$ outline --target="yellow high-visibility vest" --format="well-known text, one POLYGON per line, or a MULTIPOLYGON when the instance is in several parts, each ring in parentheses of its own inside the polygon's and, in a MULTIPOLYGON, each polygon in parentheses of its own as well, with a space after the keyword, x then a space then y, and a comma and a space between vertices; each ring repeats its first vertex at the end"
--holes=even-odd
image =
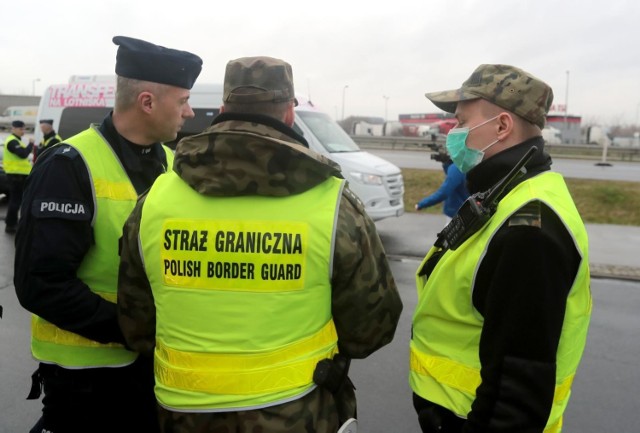
POLYGON ((50 142, 54 139, 56 139, 59 141, 57 142, 62 142, 62 138, 57 134, 54 135, 46 139, 41 140, 41 142, 40 144, 43 149, 45 149, 49 146, 50 142))
POLYGON ((337 336, 331 313, 331 278, 333 247, 339 203, 344 181, 333 177, 301 194, 283 197, 250 196, 228 197, 213 197, 198 193, 172 171, 159 177, 144 201, 140 231, 140 245, 156 308, 156 345, 155 352, 156 396, 161 405, 177 411, 224 411, 265 407, 296 399, 315 388, 312 377, 317 362, 337 354, 337 336))
MULTIPOLYGON (((94 125, 64 142, 75 148, 81 155, 87 167, 91 179, 94 204, 94 211, 92 223, 95 241, 85 256, 77 272, 77 276, 95 293, 112 302, 116 302, 119 261, 118 245, 126 219, 134 208, 137 198, 137 194, 121 163, 111 147, 101 135, 94 125)), ((70 368, 89 368, 111 366, 122 366, 132 363, 137 355, 117 343, 103 344, 85 338, 75 333, 63 330, 34 314, 32 320, 32 339, 31 344, 33 356, 41 362, 53 363, 70 368)), ((172 165, 173 153, 165 146, 168 166, 172 165)))
MULTIPOLYGON (((410 385, 416 394, 450 410, 465 419, 475 398, 476 388, 481 384, 479 350, 483 319, 472 303, 472 287, 488 243, 499 229, 513 213, 532 200, 540 200, 556 212, 572 236, 582 258, 576 278, 569 293, 564 323, 557 353, 556 388, 552 409, 545 429, 545 433, 556 433, 561 431, 563 413, 569 400, 571 385, 584 349, 592 307, 588 261, 588 243, 586 230, 562 177, 558 173, 546 172, 519 184, 500 201, 497 211, 487 224, 454 251, 449 250, 441 258, 429 277, 417 275, 418 302, 413 318, 413 335, 410 345, 410 385)), ((438 250, 432 247, 419 269, 438 250)))
POLYGON ((9 134, 4 141, 3 164, 4 171, 8 174, 17 174, 28 175, 31 171, 32 165, 28 158, 23 158, 8 150, 8 143, 14 140, 18 141, 20 146, 24 148, 28 147, 21 141, 21 139, 13 134, 9 134))

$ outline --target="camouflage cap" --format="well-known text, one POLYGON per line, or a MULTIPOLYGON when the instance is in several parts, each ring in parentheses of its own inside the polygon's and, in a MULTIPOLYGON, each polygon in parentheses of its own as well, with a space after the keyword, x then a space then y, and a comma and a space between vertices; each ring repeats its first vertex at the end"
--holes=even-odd
POLYGON ((429 93, 424 95, 438 107, 447 112, 454 113, 458 102, 482 98, 490 102, 516 114, 543 129, 546 120, 546 116, 553 100, 553 91, 549 85, 523 70, 509 65, 491 64, 481 64, 462 85, 459 89, 429 93))
POLYGON ((232 60, 227 63, 224 80, 223 102, 245 103, 264 102, 282 102, 293 101, 297 104, 295 97, 291 64, 282 60, 264 56, 258 57, 246 57, 232 60))

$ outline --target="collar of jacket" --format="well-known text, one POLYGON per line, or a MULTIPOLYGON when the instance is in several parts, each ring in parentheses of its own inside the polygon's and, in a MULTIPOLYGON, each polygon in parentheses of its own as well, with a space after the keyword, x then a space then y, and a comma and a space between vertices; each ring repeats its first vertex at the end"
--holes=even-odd
POLYGON ((45 141, 50 138, 55 136, 57 131, 53 130, 52 131, 46 134, 44 134, 43 138, 45 141))
POLYGON ((299 141, 267 124, 255 121, 255 116, 246 117, 230 114, 216 119, 212 126, 199 134, 183 138, 175 150, 174 171, 195 190, 204 195, 229 197, 250 195, 273 196, 287 196, 304 192, 333 176, 341 178, 340 167, 333 161, 301 145, 299 141))
POLYGON ((288 126, 284 123, 272 117, 258 114, 246 114, 242 113, 224 112, 215 117, 211 126, 215 125, 222 122, 231 121, 238 121, 265 125, 281 133, 294 140, 304 147, 309 148, 308 143, 304 137, 288 126))
POLYGON ((151 158, 160 161, 163 166, 167 166, 165 151, 160 143, 155 143, 148 146, 144 146, 136 144, 128 140, 119 134, 114 125, 112 117, 113 112, 110 112, 103 120, 102 124, 98 127, 100 132, 114 151, 120 160, 128 174, 132 172, 143 172, 145 167, 143 167, 143 161, 149 158, 143 158, 142 149, 150 149, 151 158))
POLYGON ((520 180, 520 182, 544 171, 549 171, 552 163, 551 157, 545 152, 544 147, 545 143, 543 138, 538 136, 529 139, 521 143, 503 151, 482 162, 472 169, 466 174, 467 178, 467 188, 471 194, 478 192, 485 191, 494 185, 505 176, 516 164, 532 146, 536 146, 538 149, 531 159, 526 165, 527 173, 520 180))

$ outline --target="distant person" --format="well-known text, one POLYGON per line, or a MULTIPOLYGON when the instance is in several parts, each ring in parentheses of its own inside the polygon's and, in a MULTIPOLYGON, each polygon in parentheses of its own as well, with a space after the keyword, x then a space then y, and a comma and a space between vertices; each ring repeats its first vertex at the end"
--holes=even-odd
POLYGON ((466 175, 471 194, 487 192, 506 176, 526 154, 531 156, 518 177, 496 196, 495 208, 478 195, 461 209, 453 220, 441 233, 417 271, 418 301, 413 317, 410 347, 410 377, 414 406, 423 432, 457 433, 486 432, 560 433, 573 381, 585 347, 592 306, 590 283, 587 232, 562 176, 551 171, 551 157, 544 151, 545 143, 541 134, 553 96, 552 89, 544 82, 519 68, 507 65, 482 64, 478 67, 459 89, 425 94, 427 98, 443 111, 455 113, 457 124, 447 135, 446 146, 453 163, 466 175))
POLYGON ((445 174, 445 178, 442 184, 435 192, 419 201, 415 206, 415 210, 421 210, 435 205, 444 201, 443 212, 447 217, 447 222, 455 215, 462 204, 468 198, 469 194, 466 185, 466 177, 452 162, 449 156, 445 154, 438 155, 442 160, 442 167, 445 174))
POLYGON ((154 356, 156 369, 156 395, 160 405, 161 427, 164 433, 225 432, 336 433, 340 425, 356 415, 355 391, 347 375, 350 358, 365 358, 392 340, 403 306, 376 228, 359 201, 345 183, 336 164, 309 149, 306 140, 292 129, 296 104, 291 65, 271 57, 245 57, 227 62, 221 112, 203 133, 182 139, 176 149, 174 171, 160 176, 149 192, 142 196, 124 228, 118 294, 118 314, 128 346, 154 356))
POLYGON ((62 141, 62 139, 53 128, 53 119, 40 119, 39 123, 42 134, 43 132, 43 137, 38 146, 38 154, 42 153, 46 149, 53 146, 58 143, 62 141))
POLYGON ((11 126, 11 132, 6 138, 4 142, 3 164, 5 172, 7 176, 9 185, 9 201, 5 221, 5 232, 11 234, 16 233, 19 212, 22 201, 24 185, 28 175, 31 172, 32 164, 28 157, 32 153, 34 146, 34 142, 31 138, 26 146, 22 141, 25 131, 25 123, 20 120, 14 120, 11 126))
POLYGON ((40 387, 44 389, 42 417, 31 431, 39 433, 100 432, 153 433, 158 431, 157 407, 153 391, 152 358, 139 355, 127 346, 117 321, 116 303, 120 240, 124 223, 134 206, 138 195, 149 189, 157 176, 172 168, 173 153, 161 143, 174 140, 186 120, 195 117, 189 102, 190 91, 201 70, 202 60, 194 54, 163 47, 139 39, 117 36, 112 39, 118 47, 115 69, 117 80, 114 108, 99 125, 95 124, 42 154, 28 179, 16 241, 14 284, 21 305, 33 313, 31 347, 33 357, 41 363, 34 374, 31 398, 38 398, 40 387))

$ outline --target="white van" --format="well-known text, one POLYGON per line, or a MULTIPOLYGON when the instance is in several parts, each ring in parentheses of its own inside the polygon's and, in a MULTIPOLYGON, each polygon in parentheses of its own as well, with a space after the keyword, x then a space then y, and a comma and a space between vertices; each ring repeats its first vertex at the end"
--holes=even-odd
MULTIPOLYGON (((293 128, 307 139, 311 149, 326 156, 339 164, 344 177, 348 180, 351 188, 361 199, 369 216, 374 220, 398 216, 404 213, 403 195, 404 191, 403 179, 400 169, 387 161, 369 153, 362 151, 343 129, 325 113, 319 110, 306 98, 297 97, 299 104, 296 108, 296 116, 293 128)), ((54 119, 54 127, 63 139, 67 138, 87 128, 90 123, 100 123, 113 107, 115 94, 115 77, 111 80, 74 82, 47 87, 41 101, 37 119, 54 119)), ((198 133, 208 127, 219 112, 219 105, 222 100, 223 87, 219 84, 196 84, 191 91, 190 103, 196 116, 186 121, 177 139, 198 133)), ((41 140, 41 132, 36 129, 36 144, 41 140)), ((166 143, 171 146, 176 143, 166 143)))
POLYGON ((403 179, 400 169, 393 164, 377 156, 361 150, 351 138, 330 116, 318 109, 309 101, 302 97, 296 96, 299 104, 296 108, 296 116, 293 128, 307 140, 311 149, 328 157, 340 165, 343 176, 348 180, 350 187, 364 203, 366 211, 374 221, 389 217, 399 216, 404 213, 404 204, 403 200, 404 188, 403 179))

